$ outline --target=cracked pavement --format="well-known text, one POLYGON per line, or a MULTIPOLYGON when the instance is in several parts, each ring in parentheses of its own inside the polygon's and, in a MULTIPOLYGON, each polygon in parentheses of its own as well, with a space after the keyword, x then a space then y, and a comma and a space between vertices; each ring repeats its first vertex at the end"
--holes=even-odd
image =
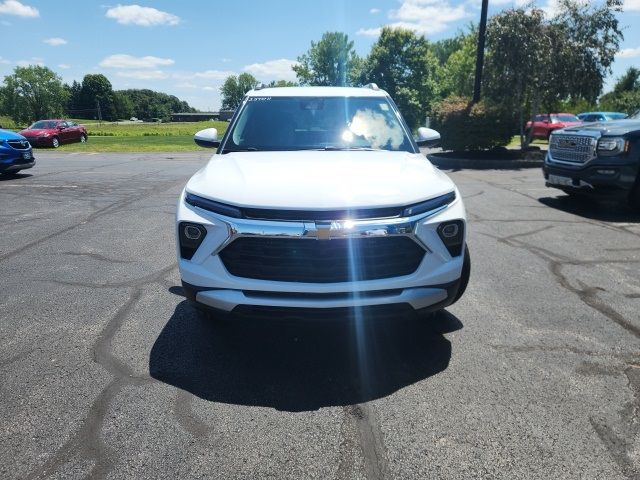
POLYGON ((545 188, 539 169, 503 171, 450 171, 466 200, 473 277, 463 299, 429 324, 407 317, 353 323, 244 320, 230 325, 207 321, 183 300, 176 264, 172 220, 178 195, 189 176, 205 163, 211 153, 83 155, 38 150, 36 167, 13 178, 0 178, 0 475, 2 479, 79 478, 283 478, 292 479, 471 478, 640 479, 640 215, 613 204, 571 199, 559 191, 545 188))

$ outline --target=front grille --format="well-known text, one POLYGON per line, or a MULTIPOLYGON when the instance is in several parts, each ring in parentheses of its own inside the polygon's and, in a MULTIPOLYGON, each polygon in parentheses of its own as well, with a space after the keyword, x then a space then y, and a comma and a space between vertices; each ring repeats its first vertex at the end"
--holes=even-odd
POLYGON ((240 208, 244 218, 252 219, 267 220, 302 221, 324 221, 354 219, 374 219, 400 217, 405 207, 384 207, 380 208, 368 208, 345 210, 327 210, 311 211, 270 209, 240 208))
POLYGON ((8 145, 15 149, 20 150, 27 150, 31 147, 27 141, 17 140, 9 140, 11 141, 7 141, 8 145))
POLYGON ((595 157, 596 147, 597 142, 593 137, 587 136, 567 135, 555 134, 551 136, 549 149, 551 157, 555 160, 570 162, 578 164, 583 164, 595 157))
POLYGON ((309 239, 243 237, 232 242, 219 255, 228 272, 235 276, 262 280, 313 283, 327 283, 382 279, 406 275, 416 271, 425 253, 424 249, 408 237, 387 237, 321 240, 309 239))

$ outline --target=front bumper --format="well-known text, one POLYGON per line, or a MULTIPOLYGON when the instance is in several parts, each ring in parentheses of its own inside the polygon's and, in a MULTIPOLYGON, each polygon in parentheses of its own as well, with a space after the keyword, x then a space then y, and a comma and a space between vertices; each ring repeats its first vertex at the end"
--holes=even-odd
POLYGON ((4 173, 13 172, 25 169, 32 168, 35 164, 35 160, 30 149, 29 152, 29 158, 24 158, 23 153, 28 153, 24 151, 19 151, 18 155, 13 152, 10 153, 0 152, 0 173, 4 173))
POLYGON ((332 241, 321 239, 309 239, 320 233, 305 222, 248 220, 227 217, 184 203, 184 191, 178 205, 177 222, 191 222, 203 225, 208 230, 203 242, 190 260, 182 258, 178 249, 179 269, 187 297, 205 306, 230 313, 240 306, 317 309, 351 308, 395 304, 409 305, 416 310, 442 308, 452 302, 457 292, 463 266, 463 255, 452 257, 437 233, 437 227, 445 220, 466 220, 464 208, 458 191, 456 200, 447 207, 406 218, 344 221, 332 222, 332 238, 358 238, 374 236, 408 236, 425 249, 425 254, 417 270, 408 275, 390 278, 332 283, 310 283, 264 280, 232 276, 226 269, 218 254, 235 239, 243 236, 282 237, 297 238, 301 241, 332 241))
POLYGON ((594 195, 613 196, 626 197, 636 184, 640 170, 640 161, 629 155, 616 157, 598 157, 582 165, 569 165, 556 162, 547 154, 543 168, 543 174, 546 181, 546 186, 559 189, 594 195), (564 179, 570 179, 570 183, 564 183, 564 179), (560 182, 552 177, 561 177, 560 182))

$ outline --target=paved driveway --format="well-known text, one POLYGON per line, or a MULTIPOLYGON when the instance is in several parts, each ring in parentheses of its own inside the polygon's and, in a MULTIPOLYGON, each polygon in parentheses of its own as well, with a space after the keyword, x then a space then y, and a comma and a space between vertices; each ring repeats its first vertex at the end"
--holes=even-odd
POLYGON ((175 260, 173 216, 177 195, 189 176, 205 162, 209 153, 139 155, 38 152, 38 166, 17 178, 0 179, 0 478, 8 478, 271 478, 368 479, 391 478, 554 478, 624 479, 640 476, 640 217, 617 206, 572 201, 559 192, 544 188, 539 170, 451 172, 463 192, 469 212, 472 279, 465 298, 437 319, 442 335, 426 323, 407 318, 358 324, 245 322, 225 327, 204 320, 183 300, 175 260))

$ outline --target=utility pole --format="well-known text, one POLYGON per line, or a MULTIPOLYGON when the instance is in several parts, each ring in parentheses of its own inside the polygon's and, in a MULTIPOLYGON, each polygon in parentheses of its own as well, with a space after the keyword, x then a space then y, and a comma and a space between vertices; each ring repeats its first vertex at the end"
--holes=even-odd
POLYGON ((478 38, 478 42, 476 64, 474 89, 473 98, 473 103, 476 103, 480 101, 484 56, 486 31, 488 4, 488 0, 482 0, 481 15, 478 38))
POLYGON ((97 109, 98 119, 98 120, 100 124, 102 123, 102 119, 100 103, 99 100, 96 100, 97 109))

